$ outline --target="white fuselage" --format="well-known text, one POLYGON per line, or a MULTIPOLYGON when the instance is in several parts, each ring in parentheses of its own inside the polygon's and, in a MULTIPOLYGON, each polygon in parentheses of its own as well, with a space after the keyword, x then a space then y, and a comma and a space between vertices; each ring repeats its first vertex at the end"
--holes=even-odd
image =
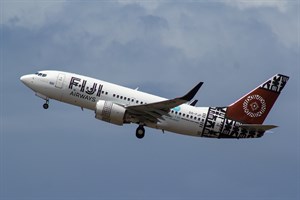
MULTIPOLYGON (((123 106, 146 104, 166 100, 165 98, 160 97, 136 90, 88 77, 72 73, 57 71, 41 71, 40 74, 28 75, 24 76, 23 79, 27 79, 26 85, 36 92, 36 95, 45 99, 53 99, 95 111, 97 101, 101 100, 110 101, 123 106)), ((169 116, 163 116, 163 120, 161 120, 157 123, 147 123, 146 125, 150 127, 187 135, 197 136, 201 136, 209 107, 195 107, 187 104, 183 104, 169 111, 169 116)))

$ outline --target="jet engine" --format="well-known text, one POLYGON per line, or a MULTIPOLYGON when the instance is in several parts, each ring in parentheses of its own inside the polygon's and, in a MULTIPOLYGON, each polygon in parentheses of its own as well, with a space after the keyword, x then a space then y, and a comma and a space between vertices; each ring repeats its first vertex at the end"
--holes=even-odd
POLYGON ((111 123, 118 125, 122 125, 124 124, 125 118, 126 109, 123 107, 110 101, 99 100, 96 105, 95 116, 95 118, 111 123))

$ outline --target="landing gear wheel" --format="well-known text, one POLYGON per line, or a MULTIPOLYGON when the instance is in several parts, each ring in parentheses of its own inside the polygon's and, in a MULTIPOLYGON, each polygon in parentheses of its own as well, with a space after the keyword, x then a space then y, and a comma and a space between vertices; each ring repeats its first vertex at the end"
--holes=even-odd
POLYGON ((46 103, 43 104, 43 108, 46 109, 50 108, 49 107, 49 99, 46 99, 46 103))
POLYGON ((136 130, 136 136, 138 139, 142 139, 145 135, 145 131, 144 127, 140 125, 136 130))
POLYGON ((46 109, 50 108, 49 107, 49 105, 50 104, 47 103, 43 104, 43 108, 46 109))

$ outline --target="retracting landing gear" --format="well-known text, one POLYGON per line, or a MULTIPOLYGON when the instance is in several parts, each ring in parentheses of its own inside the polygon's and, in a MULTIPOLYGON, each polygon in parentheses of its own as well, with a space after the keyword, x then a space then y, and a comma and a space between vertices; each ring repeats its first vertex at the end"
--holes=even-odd
POLYGON ((139 125, 139 126, 136 130, 136 137, 140 139, 142 139, 145 135, 145 130, 143 126, 144 125, 139 125))
POLYGON ((47 98, 46 103, 43 104, 43 108, 46 109, 50 108, 49 107, 49 98, 48 100, 47 98))

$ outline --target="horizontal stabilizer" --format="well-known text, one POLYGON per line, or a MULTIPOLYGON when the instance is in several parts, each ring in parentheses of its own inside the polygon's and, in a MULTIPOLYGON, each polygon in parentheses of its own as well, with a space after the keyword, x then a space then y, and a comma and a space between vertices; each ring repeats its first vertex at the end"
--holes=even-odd
POLYGON ((251 131, 266 131, 277 127, 279 126, 273 125, 269 125, 253 124, 241 124, 243 125, 239 125, 239 127, 247 129, 251 131))

